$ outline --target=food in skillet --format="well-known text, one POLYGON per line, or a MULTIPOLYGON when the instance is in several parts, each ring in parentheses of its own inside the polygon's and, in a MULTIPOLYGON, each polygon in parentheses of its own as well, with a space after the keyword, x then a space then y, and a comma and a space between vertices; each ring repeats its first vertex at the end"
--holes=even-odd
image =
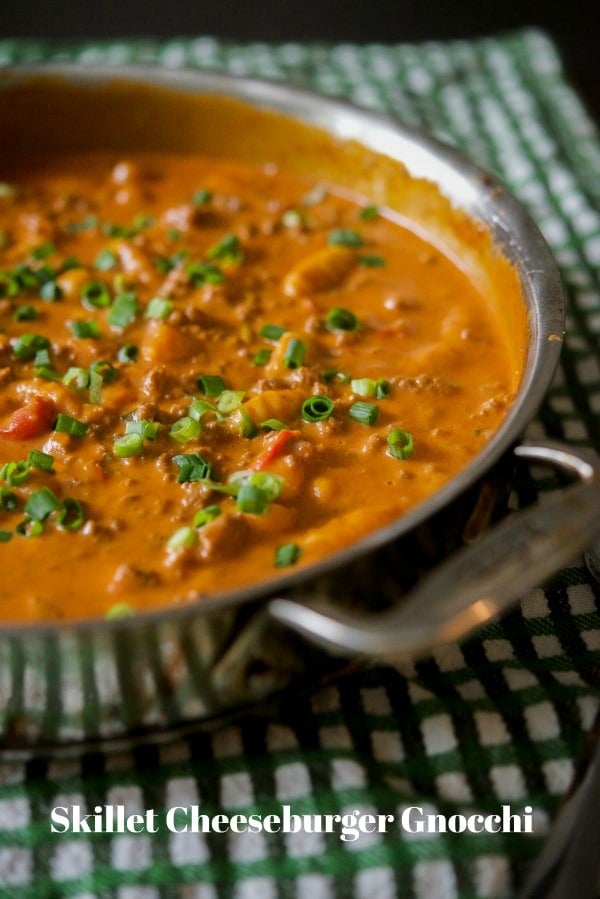
POLYGON ((0 203, 0 618, 7 620, 113 615, 192 599, 270 577, 328 554, 394 519, 435 491, 475 456, 504 417, 520 379, 519 348, 513 347, 496 311, 466 273, 438 247, 368 200, 267 167, 165 154, 134 154, 125 159, 101 153, 28 160, 1 172, 0 203))

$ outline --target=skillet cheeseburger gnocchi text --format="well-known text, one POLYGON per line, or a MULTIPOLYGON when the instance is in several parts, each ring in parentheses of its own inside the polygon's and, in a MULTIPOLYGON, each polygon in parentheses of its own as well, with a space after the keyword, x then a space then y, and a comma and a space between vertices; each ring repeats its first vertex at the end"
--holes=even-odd
POLYGON ((520 374, 499 317, 472 280, 449 255, 369 200, 265 166, 157 153, 134 154, 123 160, 101 153, 23 161, 0 173, 0 618, 11 620, 113 616, 190 600, 275 576, 323 557, 395 519, 426 498, 469 462, 499 425, 518 387, 520 374))

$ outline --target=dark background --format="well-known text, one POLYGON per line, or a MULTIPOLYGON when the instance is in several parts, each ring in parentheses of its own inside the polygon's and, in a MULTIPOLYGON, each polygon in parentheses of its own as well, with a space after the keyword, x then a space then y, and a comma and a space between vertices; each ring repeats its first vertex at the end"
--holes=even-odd
POLYGON ((0 1, 0 37, 24 37, 60 39, 101 38, 136 36, 170 37, 207 35, 235 41, 260 41, 311 40, 364 42, 374 41, 390 43, 479 36, 504 32, 526 26, 542 27, 551 35, 561 50, 568 74, 596 118, 600 120, 600 28, 600 0, 443 0, 257 0, 244 3, 239 0, 105 0, 101 3, 70 0, 43 0, 36 2, 0 1))

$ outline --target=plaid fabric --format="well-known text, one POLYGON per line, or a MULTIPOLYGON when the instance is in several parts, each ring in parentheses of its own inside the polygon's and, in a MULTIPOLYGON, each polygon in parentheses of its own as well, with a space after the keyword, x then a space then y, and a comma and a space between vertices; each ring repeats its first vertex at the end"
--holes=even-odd
MULTIPOLYGON (((269 718, 252 719, 209 735, 199 733, 165 746, 147 746, 123 755, 92 754, 77 760, 2 765, 0 769, 0 895, 12 899, 62 897, 289 899, 455 899, 514 896, 548 829, 551 814, 568 786, 597 709, 600 680, 600 594, 577 561, 549 584, 525 597, 519 608, 462 645, 447 647, 416 666, 380 667, 348 675, 269 718), (171 834, 162 826, 158 834, 51 834, 49 815, 51 807, 78 805, 85 811, 108 804, 124 804, 129 812, 156 809, 161 823, 168 807, 200 804, 202 813, 278 814, 285 803, 297 814, 369 812, 396 816, 388 833, 364 834, 354 842, 343 842, 337 834, 171 834), (533 806, 534 834, 410 834, 399 827, 400 814, 410 805, 441 814, 496 813, 506 803, 515 812, 533 806)), ((530 31, 499 38, 419 46, 225 45, 211 39, 54 46, 31 42, 0 41, 0 65, 51 59, 118 64, 136 62, 205 68, 291 81, 346 98, 426 128, 459 147, 500 176, 531 211, 557 256, 569 296, 568 337, 559 374, 530 436, 544 434, 600 449, 600 286, 597 279, 600 256, 600 141, 578 98, 566 82, 555 48, 542 33, 530 31)), ((515 502, 555 486, 555 478, 535 469, 523 475, 515 502)))

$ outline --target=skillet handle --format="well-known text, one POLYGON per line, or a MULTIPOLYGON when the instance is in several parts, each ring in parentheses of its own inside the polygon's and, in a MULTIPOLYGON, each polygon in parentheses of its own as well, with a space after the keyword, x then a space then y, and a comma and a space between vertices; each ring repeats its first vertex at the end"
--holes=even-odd
POLYGON ((507 610, 517 598, 567 565, 600 535, 600 460, 590 455, 589 461, 565 445, 549 442, 523 443, 514 450, 517 457, 551 464, 579 477, 579 483, 543 497, 542 502, 510 516, 475 542, 461 549, 433 570, 393 609, 366 617, 348 614, 329 604, 306 604, 287 598, 274 598, 267 607, 273 618, 334 654, 346 656, 365 655, 380 658, 413 658, 441 644, 461 639, 475 628, 507 610))

